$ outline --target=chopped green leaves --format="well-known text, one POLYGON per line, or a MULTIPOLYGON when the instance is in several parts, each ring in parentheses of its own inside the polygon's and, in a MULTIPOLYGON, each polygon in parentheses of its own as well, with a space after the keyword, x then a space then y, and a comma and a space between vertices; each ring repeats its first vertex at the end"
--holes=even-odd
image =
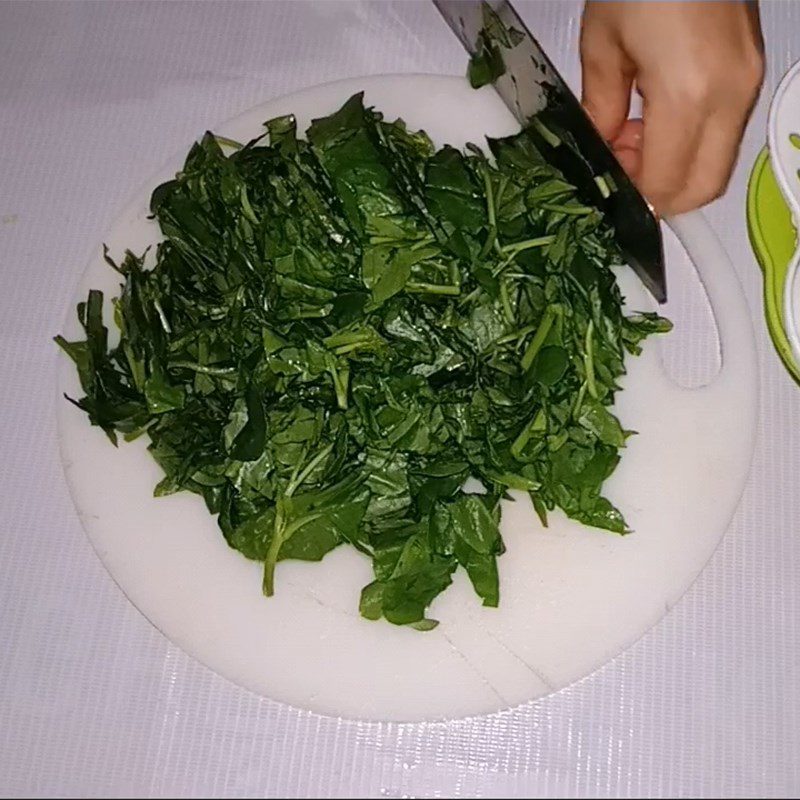
MULTIPOLYGON (((500 501, 509 489, 527 492, 543 525, 554 507, 587 524, 625 534, 625 519, 600 493, 629 435, 610 411, 626 352, 637 353, 645 336, 670 329, 667 321, 651 313, 626 317, 611 267, 620 257, 598 211, 577 201, 575 189, 543 157, 529 134, 490 141, 491 161, 477 148, 435 150, 428 137, 365 107, 359 93, 334 114, 314 121, 303 141, 291 115, 268 121, 266 138, 242 145, 208 134, 191 149, 180 174, 154 191, 150 205, 164 236, 151 271, 131 252, 118 264, 106 258, 124 281, 113 308, 120 342, 109 350, 102 295, 94 290, 78 308, 84 341, 55 340, 75 362, 84 396, 75 403, 113 440, 148 434, 152 456, 165 471, 155 495, 184 490, 201 494, 230 546, 262 564, 264 594, 280 591, 282 560, 317 561, 338 546, 351 546, 372 560, 375 579, 361 591, 362 616, 429 631, 437 623, 426 616, 428 607, 463 567, 484 606, 500 603, 500 501), (479 480, 485 493, 466 492, 468 478, 479 480)), ((484 24, 509 48, 518 36, 489 15, 484 24)), ((490 75, 503 68, 489 48, 479 69, 490 75)))
POLYGON ((483 2, 481 6, 483 25, 478 38, 475 51, 470 60, 468 68, 468 78, 472 87, 477 88, 492 82, 504 74, 506 70, 502 55, 502 49, 513 49, 525 36, 513 27, 507 28, 500 18, 488 3, 483 2))

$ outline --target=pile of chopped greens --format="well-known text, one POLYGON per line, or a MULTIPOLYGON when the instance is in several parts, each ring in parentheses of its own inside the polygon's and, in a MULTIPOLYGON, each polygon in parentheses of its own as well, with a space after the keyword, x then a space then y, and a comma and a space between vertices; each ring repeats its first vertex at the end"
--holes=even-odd
POLYGON ((410 132, 402 121, 388 123, 356 94, 338 112, 313 122, 302 140, 291 116, 271 120, 264 137, 239 147, 208 134, 189 151, 181 173, 154 191, 150 208, 163 233, 152 270, 130 252, 116 265, 124 283, 113 307, 121 341, 110 349, 102 319, 103 294, 93 290, 78 310, 86 341, 56 340, 76 363, 85 396, 76 403, 115 442, 145 434, 165 476, 154 491, 158 497, 184 489, 202 495, 230 546, 263 564, 263 592, 273 594, 277 562, 287 559, 318 560, 338 545, 354 546, 373 561, 375 580, 361 591, 362 616, 427 629, 426 609, 462 566, 485 606, 499 602, 500 501, 511 489, 528 493, 542 525, 555 507, 585 524, 625 534, 624 517, 600 492, 629 436, 609 410, 627 353, 638 353, 641 339, 670 325, 652 313, 626 317, 611 266, 620 262, 611 234, 598 211, 583 204, 526 133, 489 142, 491 160, 476 147, 435 149, 425 132, 410 132), (468 478, 477 479, 485 491, 465 491, 468 478))

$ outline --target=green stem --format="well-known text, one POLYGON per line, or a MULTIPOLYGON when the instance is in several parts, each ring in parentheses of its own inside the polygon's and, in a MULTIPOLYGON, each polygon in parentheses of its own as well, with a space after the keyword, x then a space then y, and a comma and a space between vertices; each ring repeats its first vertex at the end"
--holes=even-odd
POLYGON ((276 512, 272 539, 264 563, 264 569, 262 583, 262 591, 265 596, 270 597, 274 594, 274 572, 279 552, 284 540, 284 531, 285 527, 284 514, 284 502, 282 497, 279 497, 276 503, 276 512))
POLYGON ((161 322, 163 328, 167 334, 171 334, 172 330, 161 305, 160 301, 156 298, 153 302, 161 322))
POLYGON ((173 361, 168 364, 168 369, 175 369, 179 368, 188 369, 200 373, 216 376, 223 376, 236 374, 238 370, 234 367, 216 367, 185 361, 173 361))
POLYGON ((513 443, 510 449, 512 455, 517 459, 519 459, 521 452, 527 444, 534 432, 543 431, 546 426, 546 420, 541 408, 530 422, 525 426, 513 443))
POLYGON ((408 282, 405 286, 406 291, 413 293, 422 293, 442 295, 457 296, 462 292, 460 286, 454 285, 444 285, 419 282, 408 282))
POLYGON ((556 236, 551 234, 514 243, 503 246, 501 249, 504 254, 516 254, 525 250, 537 247, 547 246, 555 241, 556 236))
POLYGON ((505 256, 504 260, 496 267, 493 269, 492 274, 495 277, 501 273, 514 259, 519 253, 529 249, 546 246, 552 243, 557 238, 553 235, 548 235, 506 245, 500 248, 500 255, 505 256))
POLYGON ((482 170, 487 203, 487 208, 489 227, 492 228, 496 228, 496 212, 494 202, 494 195, 488 168, 484 166, 483 170, 482 170))
POLYGON ((434 237, 431 235, 425 235, 421 239, 410 246, 408 250, 415 251, 421 249, 434 243, 434 237))
POLYGON ((595 176, 594 180, 603 198, 606 199, 610 196, 611 193, 610 188, 604 176, 595 176))
POLYGON ((294 319, 320 319, 325 317, 329 312, 331 307, 329 305, 321 308, 305 311, 294 314, 294 319))
POLYGON ((320 462, 329 455, 333 448, 333 442, 320 450, 317 454, 299 474, 292 479, 287 487, 285 494, 286 497, 291 497, 294 493, 303 483, 320 462))
POLYGON ((553 203, 543 203, 542 208, 550 211, 563 213, 568 215, 583 216, 591 214, 594 210, 594 209, 588 206, 580 205, 569 205, 553 203))
POLYGON ((340 409, 346 410, 348 406, 347 394, 350 370, 345 368, 340 373, 335 366, 330 368, 337 399, 337 404, 340 409))
POLYGON ((596 400, 598 395, 595 377, 593 351, 593 341, 594 323, 591 319, 587 326, 585 341, 584 364, 586 375, 586 383, 589 394, 596 400))
POLYGON ((506 281, 501 278, 500 281, 500 296, 503 308, 504 315, 509 324, 513 324, 515 320, 511 304, 506 281))
POLYGON ((480 286, 470 292, 459 301, 458 306, 460 309, 466 305, 479 295, 481 291, 480 286))
POLYGON ((333 353, 337 355, 345 355, 355 351, 371 343, 368 341, 364 340, 362 341, 354 342, 338 346, 333 349, 333 353))
MULTIPOLYGON (((252 224, 257 225, 259 224, 259 220, 250 203, 247 193, 246 187, 243 184, 240 194, 240 198, 242 206, 242 210, 244 215, 252 224)), ((252 265, 248 263, 251 269, 253 269, 252 265)))
POLYGON ((488 168, 484 165, 482 171, 486 200, 488 220, 488 231, 487 238, 483 246, 479 255, 480 260, 484 259, 488 254, 491 249, 497 245, 497 236, 496 213, 494 194, 488 168))
MULTIPOLYGON (((504 175, 501 178, 494 204, 496 209, 500 207, 500 204, 508 184, 508 177, 504 175)), ((498 255, 502 255, 502 248, 496 232, 493 242, 494 249, 498 255)))
POLYGON ((312 514, 298 520, 287 526, 285 508, 292 496, 324 458, 328 456, 333 448, 333 443, 320 450, 302 471, 291 479, 284 494, 277 499, 275 520, 273 530, 273 536, 264 563, 264 570, 262 584, 263 593, 267 596, 272 596, 274 592, 274 572, 282 544, 304 525, 318 518, 321 514, 312 514))
POLYGON ((551 146, 555 148, 559 146, 562 142, 560 138, 548 128, 545 125, 541 120, 536 117, 532 118, 532 125, 540 134, 545 141, 551 146))
POLYGON ((580 386, 576 401, 575 406, 573 410, 573 417, 577 418, 580 412, 585 395, 587 387, 587 383, 585 380, 580 386))
POLYGON ((322 516, 322 512, 316 512, 301 518, 288 525, 285 524, 285 520, 281 518, 281 530, 275 529, 273 535, 264 565, 264 571, 262 581, 262 592, 269 597, 274 595, 274 574, 281 547, 287 541, 299 530, 307 524, 314 521, 322 516))
POLYGON ((485 259, 491 249, 497 246, 497 231, 496 226, 489 224, 487 238, 482 247, 478 257, 479 262, 485 259))
POLYGON ((513 341, 517 341, 537 329, 537 325, 530 325, 496 339, 496 345, 503 345, 513 341))
POLYGON ((527 372, 549 333, 553 323, 559 310, 558 305, 550 305, 546 309, 535 334, 522 357, 521 364, 523 372, 527 372))

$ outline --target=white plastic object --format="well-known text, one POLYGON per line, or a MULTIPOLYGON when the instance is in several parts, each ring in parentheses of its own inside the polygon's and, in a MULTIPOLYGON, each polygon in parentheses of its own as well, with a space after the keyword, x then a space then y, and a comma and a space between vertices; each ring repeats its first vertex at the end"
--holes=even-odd
MULTIPOLYGON (((800 61, 786 73, 774 95, 768 117, 768 142, 771 166, 781 191, 789 207, 796 231, 800 225, 800 78, 800 61)), ((800 361, 800 279, 798 275, 800 264, 800 246, 793 255, 786 272, 783 293, 783 307, 784 327, 796 361, 800 361)))

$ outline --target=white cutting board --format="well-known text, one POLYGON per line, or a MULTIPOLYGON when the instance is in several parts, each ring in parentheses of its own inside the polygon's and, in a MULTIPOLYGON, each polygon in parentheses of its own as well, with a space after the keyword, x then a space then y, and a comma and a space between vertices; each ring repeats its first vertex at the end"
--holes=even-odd
MULTIPOLYGON (((277 596, 266 600, 260 593, 261 567, 228 548, 199 496, 183 495, 154 499, 151 492, 161 473, 140 441, 113 449, 100 430, 90 428, 84 415, 65 401, 58 402, 58 427, 64 467, 79 516, 102 561, 125 594, 168 638, 212 669, 243 686, 271 698, 329 715, 387 720, 450 718, 494 711, 545 695, 585 676, 638 639, 678 600, 705 564, 730 522, 745 482, 754 446, 757 368, 751 324, 743 293, 728 259, 702 217, 694 213, 673 222, 706 287, 718 326, 722 355, 722 370, 708 386, 694 390, 678 389, 663 372, 658 341, 648 340, 642 357, 628 359, 629 370, 616 409, 625 428, 637 430, 607 486, 607 495, 621 508, 635 533, 624 538, 576 525, 555 512, 547 530, 541 528, 526 497, 504 505, 502 529, 508 552, 500 559, 501 608, 483 609, 463 573, 429 610, 441 626, 426 634, 358 617, 359 591, 372 577, 368 560, 350 548, 339 548, 319 563, 283 562, 276 568, 277 596)), ((300 126, 335 109, 358 89, 389 117, 402 116, 412 128, 424 127, 439 146, 513 133, 517 125, 490 87, 476 92, 461 78, 410 75, 354 79, 316 87, 265 104, 214 130, 243 141, 259 133, 262 121, 279 114, 296 113, 300 126)), ((146 217, 150 189, 180 168, 180 158, 148 183, 105 238, 115 256, 128 246, 138 252, 154 241, 158 230, 146 217)), ((93 287, 115 295, 118 277, 103 263, 100 248, 82 278, 76 300, 93 287)), ((626 268, 619 277, 632 309, 654 307, 626 268)), ((81 395, 72 364, 65 356, 59 364, 59 390, 81 395)), ((668 263, 685 258, 671 235, 667 243, 668 263)), ((67 330, 68 338, 79 338, 72 309, 67 330)))

